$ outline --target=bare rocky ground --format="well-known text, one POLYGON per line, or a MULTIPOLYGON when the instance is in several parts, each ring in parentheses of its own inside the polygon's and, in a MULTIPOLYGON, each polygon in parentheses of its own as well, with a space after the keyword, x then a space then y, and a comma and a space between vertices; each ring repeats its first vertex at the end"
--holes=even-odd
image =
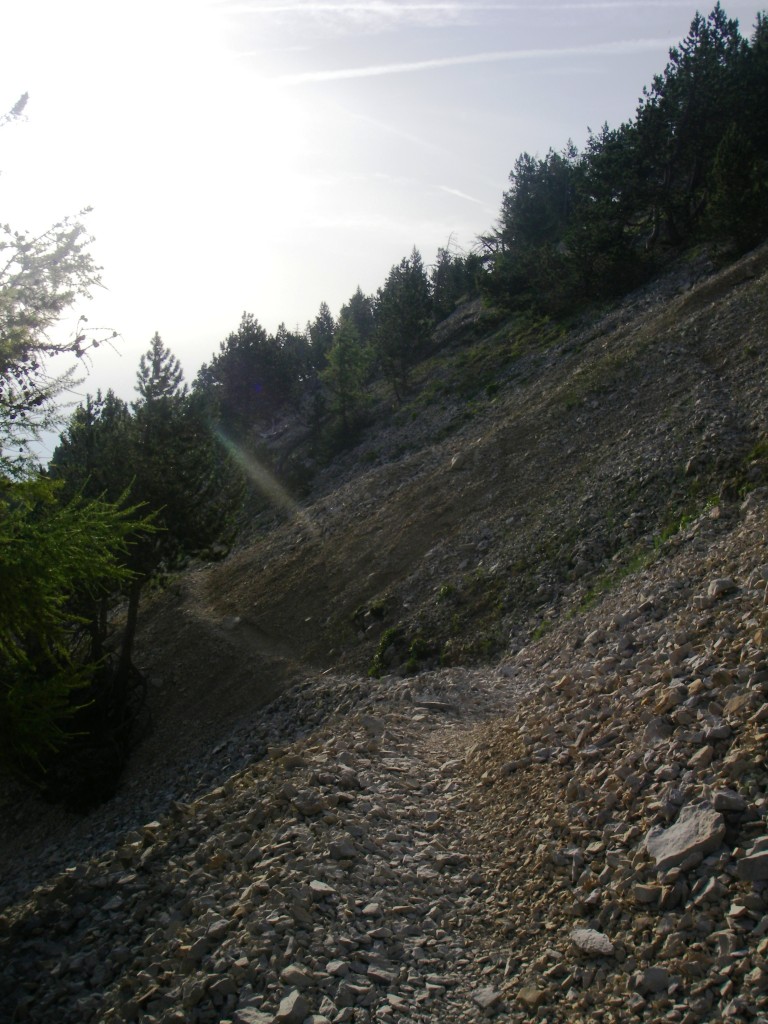
POLYGON ((768 1021, 768 494, 765 485, 767 254, 760 252, 714 278, 644 294, 550 347, 525 352, 508 366, 506 384, 467 420, 449 394, 436 420, 409 416, 364 440, 356 456, 337 463, 300 511, 220 564, 187 572, 146 613, 141 636, 155 720, 115 799, 82 818, 40 804, 18 790, 4 791, 0 855, 0 1019, 48 1022, 125 1021, 253 1024, 402 1021, 768 1021), (445 667, 406 663, 396 639, 382 650, 381 636, 391 627, 438 642, 445 667), (378 648, 385 674, 373 680, 364 671, 378 648), (450 664, 479 652, 495 642, 483 665, 450 664), (694 504, 683 518, 677 492, 694 504))

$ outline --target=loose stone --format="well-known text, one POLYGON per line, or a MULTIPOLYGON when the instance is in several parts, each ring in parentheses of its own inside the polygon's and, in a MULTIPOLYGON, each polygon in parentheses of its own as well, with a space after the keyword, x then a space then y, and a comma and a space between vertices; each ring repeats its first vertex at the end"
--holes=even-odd
POLYGON ((666 829, 656 825, 648 832, 645 842, 646 849, 655 862, 658 871, 663 871, 682 864, 694 855, 703 855, 710 852, 719 846, 725 833, 725 823, 721 814, 707 805, 683 807, 675 824, 666 829))

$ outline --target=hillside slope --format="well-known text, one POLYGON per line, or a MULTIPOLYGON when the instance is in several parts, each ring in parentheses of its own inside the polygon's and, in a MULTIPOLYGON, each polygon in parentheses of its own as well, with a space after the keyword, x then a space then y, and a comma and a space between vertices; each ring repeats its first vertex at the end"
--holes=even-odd
POLYGON ((16 1019, 272 1022, 297 1020, 472 1021, 497 1013, 510 1020, 753 1020, 766 1012, 768 907, 764 899, 766 660, 768 553, 768 249, 761 249, 724 271, 695 281, 681 272, 568 334, 518 319, 488 326, 476 307, 445 326, 441 348, 414 376, 411 399, 316 479, 314 494, 299 507, 282 495, 282 518, 221 563, 189 570, 145 609, 138 644, 149 679, 154 728, 135 754, 118 797, 83 819, 5 792, 0 941, 5 947, 2 992, 16 1019), (704 838, 655 861, 647 835, 694 814, 708 801, 704 838))
MULTIPOLYGON (((383 668, 394 671, 482 661, 502 655, 573 608, 610 574, 652 552, 658 539, 722 492, 734 499, 740 487, 767 481, 766 325, 768 321, 768 250, 764 250, 670 298, 679 278, 610 312, 605 318, 559 338, 544 326, 544 345, 529 327, 522 343, 515 321, 501 326, 486 341, 462 345, 462 335, 422 369, 411 403, 377 424, 347 460, 351 468, 332 490, 292 511, 281 524, 219 564, 190 573, 148 612, 138 644, 148 676, 160 682, 150 759, 169 749, 180 726, 186 744, 193 744, 198 721, 204 737, 219 717, 227 724, 272 696, 284 681, 304 672, 340 668, 367 673, 386 633, 383 668)), ((316 490, 330 487, 321 476, 316 490)))

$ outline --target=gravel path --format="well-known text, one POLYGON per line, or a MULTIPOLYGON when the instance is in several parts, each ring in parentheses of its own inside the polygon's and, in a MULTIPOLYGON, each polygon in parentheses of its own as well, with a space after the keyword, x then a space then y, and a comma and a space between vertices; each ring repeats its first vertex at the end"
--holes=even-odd
MULTIPOLYGON (((499 971, 498 957, 467 946, 467 923, 482 913, 489 883, 473 850, 468 791, 456 776, 477 722, 515 707, 518 690, 502 675, 452 670, 405 682, 391 678, 366 683, 362 700, 359 682, 327 679, 298 688, 273 707, 270 730, 277 735, 299 701, 335 709, 326 722, 287 746, 271 745, 266 756, 194 801, 174 803, 167 817, 127 833, 110 851, 68 866, 7 911, 1 923, 6 956, 2 1008, 14 1020, 303 1021, 314 1012, 316 1021, 479 1020, 502 996, 491 984, 499 971)), ((261 736, 240 734, 232 744, 261 746, 261 736)))

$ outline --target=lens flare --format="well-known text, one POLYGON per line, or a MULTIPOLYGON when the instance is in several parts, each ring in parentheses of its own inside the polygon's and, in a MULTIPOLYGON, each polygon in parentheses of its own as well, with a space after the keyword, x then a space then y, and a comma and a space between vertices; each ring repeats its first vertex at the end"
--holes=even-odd
POLYGON ((220 429, 216 428, 215 432, 218 439, 233 460, 238 464, 249 479, 272 504, 288 514, 297 518, 314 533, 314 528, 309 516, 276 477, 253 456, 225 435, 220 429))

